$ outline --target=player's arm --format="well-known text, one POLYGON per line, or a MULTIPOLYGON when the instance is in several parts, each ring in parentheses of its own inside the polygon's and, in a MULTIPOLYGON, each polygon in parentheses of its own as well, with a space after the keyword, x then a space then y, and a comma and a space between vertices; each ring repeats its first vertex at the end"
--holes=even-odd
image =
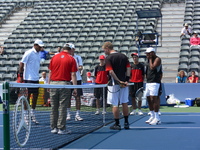
POLYGON ((158 57, 157 56, 154 62, 152 62, 152 59, 149 59, 149 61, 150 69, 153 70, 161 64, 161 59, 158 57))
MULTIPOLYGON (((72 82, 73 85, 77 85, 77 81, 76 72, 71 72, 71 76, 72 82)), ((73 94, 75 97, 77 94, 77 89, 74 89, 73 94)))
POLYGON ((19 71, 20 79, 20 83, 24 82, 23 81, 23 75, 24 67, 24 63, 20 62, 19 67, 19 71))

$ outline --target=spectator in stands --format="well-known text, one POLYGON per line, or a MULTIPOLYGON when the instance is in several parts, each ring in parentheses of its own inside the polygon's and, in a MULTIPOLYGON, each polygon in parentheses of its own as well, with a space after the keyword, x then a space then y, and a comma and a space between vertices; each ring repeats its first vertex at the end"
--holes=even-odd
POLYGON ((55 55, 59 53, 60 53, 61 49, 60 45, 57 49, 57 53, 56 51, 55 55))
POLYGON ((51 54, 55 54, 54 53, 43 50, 45 49, 43 47, 42 50, 39 52, 40 56, 40 62, 42 65, 45 61, 46 60, 47 60, 49 55, 51 54))
MULTIPOLYGON (((80 72, 83 68, 83 62, 81 56, 77 55, 75 55, 75 48, 74 44, 70 43, 66 43, 72 46, 71 54, 76 61, 77 66, 78 70, 76 73, 77 81, 77 85, 82 85, 82 78, 80 72)), ((83 118, 80 117, 81 100, 81 98, 82 94, 83 96, 83 92, 81 88, 78 88, 77 90, 77 94, 78 95, 74 96, 76 101, 76 110, 75 121, 83 121, 83 118)), ((71 100, 68 104, 67 109, 67 118, 65 119, 70 120, 71 118, 71 100)))
POLYGON ((176 83, 186 83, 187 81, 187 76, 185 75, 185 71, 181 70, 180 70, 176 78, 176 83))
POLYGON ((161 121, 158 113, 159 109, 160 102, 159 99, 159 87, 161 86, 162 68, 161 58, 156 55, 155 50, 154 48, 150 47, 146 49, 146 53, 145 51, 148 60, 146 68, 146 76, 147 80, 146 87, 145 93, 146 92, 147 99, 149 106, 150 114, 150 118, 145 122, 151 125, 156 125, 161 123, 161 121))
MULTIPOLYGON (((49 83, 55 85, 71 85, 71 79, 73 84, 73 85, 77 85, 76 72, 78 71, 76 62, 74 58, 71 55, 72 46, 68 44, 64 44, 63 51, 58 54, 53 56, 50 62, 49 69, 49 83)), ((66 130, 66 125, 67 105, 68 102, 71 101, 71 96, 72 94, 71 89, 63 88, 51 88, 50 91, 50 98, 52 109, 50 117, 51 117, 50 122, 51 130, 52 128, 51 133, 58 134, 68 134, 72 132, 70 130, 66 130)), ((75 95, 77 94, 77 90, 75 89, 74 88, 73 93, 75 95)))
MULTIPOLYGON (((48 101, 49 97, 50 99, 49 91, 48 93, 47 88, 44 88, 44 105, 42 106, 49 106, 48 101)), ((41 73, 42 77, 38 80, 44 82, 44 84, 48 84, 49 83, 48 79, 48 75, 47 77, 46 72, 43 72, 41 73)))
POLYGON ((2 55, 5 53, 4 48, 3 46, 0 46, 0 55, 4 56, 2 55))
MULTIPOLYGON (((25 53, 23 56, 21 61, 20 62, 19 70, 20 80, 21 84, 24 80, 25 83, 30 83, 39 84, 39 76, 40 62, 40 58, 39 51, 43 48, 44 44, 42 40, 37 39, 34 43, 34 44, 33 48, 25 52, 25 53)), ((35 116, 35 110, 37 102, 38 96, 38 88, 28 88, 28 98, 27 96, 28 101, 30 101, 30 97, 32 93, 33 95, 32 102, 31 117, 32 121, 36 123, 38 123, 35 116)))
POLYGON ((195 30, 192 35, 193 35, 190 39, 190 45, 193 46, 200 45, 200 37, 199 39, 198 34, 195 30))
POLYGON ((182 28, 180 37, 183 38, 181 37, 185 37, 189 36, 189 38, 192 34, 192 30, 188 25, 188 23, 185 23, 183 28, 182 28))
POLYGON ((188 78, 188 82, 191 83, 198 83, 199 78, 198 77, 195 72, 196 71, 191 71, 191 74, 188 78))
POLYGON ((95 83, 95 81, 91 74, 91 72, 87 72, 86 74, 87 78, 87 83, 95 83))
POLYGON ((136 101, 135 96, 136 92, 139 88, 143 87, 144 75, 144 66, 143 64, 139 62, 139 55, 136 53, 132 53, 131 55, 133 59, 133 64, 131 66, 131 71, 130 82, 134 83, 134 85, 130 85, 129 88, 129 93, 132 99, 132 105, 133 111, 129 114, 132 115, 136 115, 136 110, 138 106, 138 115, 143 115, 143 111, 142 113, 141 108, 142 100, 138 101, 138 104, 136 104, 136 101))
MULTIPOLYGON (((107 70, 106 72, 105 60, 105 56, 103 55, 101 55, 99 56, 100 64, 97 65, 94 70, 95 82, 95 84, 107 84, 108 82, 108 76, 109 74, 107 70)), ((104 95, 105 97, 103 98, 103 88, 98 88, 94 88, 94 95, 96 99, 96 105, 97 111, 96 109, 95 115, 99 115, 100 113, 100 107, 101 107, 100 103, 100 99, 105 100, 105 104, 106 104, 107 94, 106 95, 107 91, 107 88, 104 88, 105 90, 105 95, 104 95)), ((105 114, 106 112, 107 111, 103 111, 102 114, 105 114)))
POLYGON ((128 104, 127 104, 129 100, 128 98, 129 94, 128 93, 129 91, 127 86, 130 78, 130 64, 127 56, 121 53, 119 53, 113 49, 113 44, 109 42, 105 42, 102 47, 102 48, 107 56, 105 61, 106 63, 106 71, 109 71, 109 74, 111 78, 108 85, 108 92, 107 103, 113 105, 113 107, 112 109, 115 121, 115 124, 110 127, 110 129, 115 130, 121 130, 121 127, 119 121, 119 105, 122 105, 124 118, 124 127, 125 129, 129 129, 128 115, 129 115, 128 106, 128 104))

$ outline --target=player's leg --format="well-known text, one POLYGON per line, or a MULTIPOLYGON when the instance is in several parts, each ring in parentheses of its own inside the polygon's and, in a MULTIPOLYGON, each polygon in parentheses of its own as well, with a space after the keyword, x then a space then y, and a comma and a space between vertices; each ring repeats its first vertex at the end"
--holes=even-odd
POLYGON ((96 110, 95 115, 99 115, 100 113, 100 97, 99 88, 95 88, 94 91, 94 95, 96 99, 96 110))
MULTIPOLYGON (((77 96, 75 97, 76 103, 76 111, 75 120, 78 121, 83 121, 83 118, 80 117, 81 101, 81 95, 83 95, 82 89, 78 88, 77 91, 77 96)), ((81 79, 80 81, 79 79, 77 82, 77 85, 81 85, 82 83, 81 79)))

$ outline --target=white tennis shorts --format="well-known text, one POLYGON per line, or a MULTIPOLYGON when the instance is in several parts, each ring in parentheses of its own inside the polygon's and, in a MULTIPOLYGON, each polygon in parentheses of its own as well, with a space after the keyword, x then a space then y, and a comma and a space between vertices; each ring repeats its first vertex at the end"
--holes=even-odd
POLYGON ((146 96, 158 96, 158 92, 160 85, 160 83, 146 83, 146 89, 145 90, 146 96))
POLYGON ((121 89, 119 85, 115 85, 113 86, 108 86, 107 102, 108 104, 112 104, 113 106, 117 106, 123 103, 128 103, 129 99, 128 98, 129 94, 129 90, 128 87, 122 88, 121 89))

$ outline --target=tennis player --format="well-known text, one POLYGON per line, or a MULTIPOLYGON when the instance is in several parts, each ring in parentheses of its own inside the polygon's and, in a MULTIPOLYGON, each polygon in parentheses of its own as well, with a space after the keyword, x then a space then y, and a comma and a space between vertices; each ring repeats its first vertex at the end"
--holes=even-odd
MULTIPOLYGON (((36 40, 35 40, 33 48, 25 52, 23 56, 21 61, 20 62, 19 69, 20 83, 26 83, 39 84, 39 77, 40 61, 40 57, 39 53, 43 47, 44 45, 43 41, 42 41, 38 39, 36 40)), ((30 103, 30 97, 32 93, 33 97, 32 95, 31 115, 31 119, 34 123, 38 124, 39 123, 36 119, 35 114, 35 110, 37 102, 38 96, 38 88, 28 88, 28 95, 27 99, 30 103)), ((25 114, 27 113, 25 110, 25 114)), ((26 120, 26 117, 25 118, 26 120)))
POLYGON ((121 127, 119 121, 119 115, 120 117, 119 109, 119 105, 122 105, 124 118, 124 127, 125 129, 129 129, 128 115, 129 115, 128 108, 128 104, 127 104, 129 100, 128 101, 129 90, 127 85, 130 77, 130 64, 128 58, 128 57, 123 54, 116 52, 113 48, 113 47, 112 43, 106 41, 102 47, 102 48, 107 56, 105 61, 106 63, 106 71, 109 71, 111 78, 109 81, 108 88, 108 93, 107 102, 108 104, 112 104, 113 108, 112 109, 115 121, 115 124, 110 127, 110 129, 117 130, 121 130, 121 127))
POLYGON ((158 113, 159 109, 160 102, 159 101, 159 88, 161 84, 162 70, 161 58, 156 55, 155 50, 154 48, 150 47, 146 49, 146 56, 148 60, 148 62, 146 68, 146 76, 147 80, 146 87, 146 94, 149 106, 150 112, 150 118, 145 122, 148 123, 151 125, 156 125, 161 123, 161 121, 158 113))

